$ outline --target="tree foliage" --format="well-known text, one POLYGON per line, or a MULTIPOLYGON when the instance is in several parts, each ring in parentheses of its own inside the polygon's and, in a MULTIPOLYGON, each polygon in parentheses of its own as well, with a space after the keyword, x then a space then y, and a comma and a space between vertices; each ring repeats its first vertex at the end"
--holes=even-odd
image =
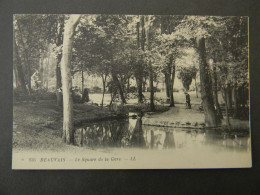
POLYGON ((193 67, 188 68, 186 67, 182 67, 179 69, 178 78, 181 79, 183 86, 186 91, 188 91, 193 79, 195 78, 198 70, 197 70, 194 65, 193 67))
MULTIPOLYGON (((108 82, 112 94, 119 94, 122 102, 126 104, 126 98, 130 88, 129 80, 135 80, 134 87, 141 93, 139 89, 149 79, 151 85, 163 76, 167 90, 167 95, 170 100, 170 105, 174 106, 173 90, 176 72, 178 78, 182 80, 183 87, 188 91, 192 81, 196 76, 201 63, 198 59, 202 54, 205 71, 211 84, 210 77, 214 72, 217 90, 230 88, 234 90, 233 94, 240 93, 241 89, 248 89, 249 84, 248 65, 248 17, 190 16, 126 15, 98 15, 83 15, 75 31, 72 51, 71 68, 72 75, 78 72, 87 72, 92 75, 97 75, 102 78, 104 92, 108 82), (197 42, 205 39, 205 54, 200 52, 197 42), (193 61, 189 66, 179 63, 185 56, 193 56, 188 60, 193 61), (188 53, 195 50, 195 54, 188 53), (210 65, 214 64, 214 69, 210 65)), ((35 72, 39 72, 39 77, 47 77, 42 72, 43 64, 49 62, 49 58, 56 56, 56 65, 50 65, 50 72, 55 72, 58 81, 59 66, 63 49, 64 21, 70 16, 45 14, 37 15, 25 14, 14 16, 14 71, 19 85, 23 84, 23 88, 31 90, 31 77, 35 72)))

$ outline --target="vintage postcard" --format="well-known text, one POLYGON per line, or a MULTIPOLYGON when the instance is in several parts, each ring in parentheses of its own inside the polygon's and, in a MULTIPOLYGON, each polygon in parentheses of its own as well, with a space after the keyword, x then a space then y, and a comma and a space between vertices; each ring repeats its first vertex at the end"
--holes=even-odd
POLYGON ((13 19, 13 114, 12 169, 172 169, 195 168, 248 168, 252 167, 251 152, 250 108, 249 95, 249 16, 203 16, 181 15, 143 15, 63 14, 14 14, 13 19))

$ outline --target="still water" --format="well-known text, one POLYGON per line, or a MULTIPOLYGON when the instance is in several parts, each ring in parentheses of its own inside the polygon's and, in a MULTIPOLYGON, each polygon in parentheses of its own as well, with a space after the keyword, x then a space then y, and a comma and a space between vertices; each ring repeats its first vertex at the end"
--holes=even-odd
POLYGON ((142 125, 142 119, 140 118, 134 119, 131 118, 123 120, 114 120, 88 124, 86 126, 79 128, 75 131, 75 141, 77 145, 84 147, 89 147, 93 149, 108 148, 129 148, 153 150, 183 150, 191 148, 203 149, 207 148, 217 151, 226 151, 251 152, 251 147, 250 136, 248 132, 234 132, 230 133, 220 130, 192 129, 182 128, 162 127, 142 125))

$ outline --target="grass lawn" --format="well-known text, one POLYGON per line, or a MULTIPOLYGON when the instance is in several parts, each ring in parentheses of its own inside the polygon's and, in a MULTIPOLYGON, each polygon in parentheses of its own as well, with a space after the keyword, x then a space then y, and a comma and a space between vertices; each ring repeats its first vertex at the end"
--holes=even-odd
MULTIPOLYGON (((14 105, 13 110, 13 147, 21 149, 31 149, 44 150, 48 149, 56 151, 59 150, 63 150, 68 146, 62 142, 61 136, 62 134, 62 108, 55 105, 55 101, 41 101, 37 104, 31 103, 25 103, 14 105)), ((94 105, 80 104, 74 104, 74 124, 82 120, 88 119, 89 121, 97 119, 101 120, 103 118, 114 116, 107 108, 101 108, 94 105)))

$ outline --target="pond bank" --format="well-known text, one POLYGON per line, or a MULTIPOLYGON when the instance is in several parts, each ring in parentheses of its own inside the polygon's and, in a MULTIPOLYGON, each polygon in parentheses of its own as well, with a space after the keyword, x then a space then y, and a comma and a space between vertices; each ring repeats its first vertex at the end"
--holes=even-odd
MULTIPOLYGON (((63 122, 62 121, 63 116, 62 112, 62 107, 58 107, 55 103, 55 101, 41 101, 38 103, 27 103, 15 104, 13 107, 13 146, 14 148, 39 149, 46 150, 44 149, 58 150, 65 146, 61 139, 63 122)), ((102 108, 94 105, 82 104, 74 104, 74 125, 77 126, 81 125, 84 122, 92 122, 97 121, 115 119, 119 119, 123 117, 112 112, 107 108, 102 108)))
MULTIPOLYGON (((204 113, 198 109, 200 105, 194 105, 193 104, 192 109, 187 109, 185 108, 185 104, 176 104, 175 107, 171 107, 168 111, 161 113, 146 113, 144 117, 143 118, 143 125, 158 126, 164 127, 185 128, 200 129, 207 128, 204 119, 205 121, 204 113)), ((230 126, 232 131, 249 130, 249 121, 245 120, 241 120, 235 119, 230 118, 230 126)), ((219 129, 227 130, 226 124, 225 123, 225 119, 222 119, 220 126, 216 128, 219 129)))
MULTIPOLYGON (((61 136, 63 123, 62 122, 62 108, 55 105, 55 101, 41 101, 36 104, 30 103, 26 103, 14 105, 13 110, 13 148, 40 149, 44 150, 48 149, 56 151, 59 150, 64 150, 66 144, 62 142, 61 136)), ((159 106, 157 112, 146 112, 150 110, 145 110, 145 113, 143 117, 143 125, 183 128, 191 128, 196 129, 205 127, 204 120, 204 114, 198 110, 195 104, 191 109, 185 109, 185 105, 177 104, 174 108, 159 106)), ((74 104, 74 123, 76 127, 92 122, 99 122, 103 120, 108 120, 121 119, 127 116, 117 115, 116 113, 112 112, 106 107, 102 108, 95 105, 83 104, 74 104)), ((242 130, 249 129, 249 121, 234 120, 230 120, 232 128, 237 130, 241 129, 242 130)), ((137 105, 126 105, 130 112, 137 112, 139 108, 137 105)))

